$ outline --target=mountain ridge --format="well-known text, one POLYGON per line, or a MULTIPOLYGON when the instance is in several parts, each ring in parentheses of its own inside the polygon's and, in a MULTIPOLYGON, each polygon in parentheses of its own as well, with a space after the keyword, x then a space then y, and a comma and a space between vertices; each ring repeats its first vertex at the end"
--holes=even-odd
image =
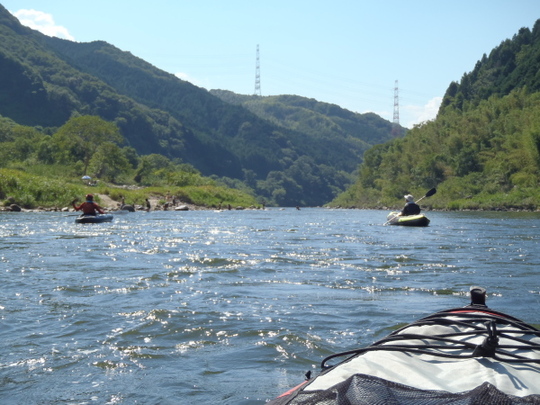
POLYGON ((23 26, 0 5, 0 68, 4 79, 0 78, 0 114, 22 125, 49 128, 53 131, 75 115, 96 115, 117 125, 127 142, 141 154, 156 153, 191 164, 204 174, 250 182, 256 193, 272 201, 274 194, 282 196, 278 203, 292 205, 322 205, 349 183, 351 174, 361 161, 363 153, 372 145, 391 139, 392 124, 376 116, 368 116, 369 124, 362 124, 362 115, 356 120, 348 121, 346 130, 360 134, 348 138, 339 133, 344 127, 334 132, 325 127, 325 136, 318 136, 317 130, 301 124, 280 123, 259 115, 242 106, 226 102, 206 90, 197 87, 157 68, 147 62, 104 41, 80 43, 47 36, 23 26), (301 174, 295 165, 320 174, 323 178, 315 185, 301 174), (300 198, 299 188, 312 195, 310 199, 300 198), (307 187, 317 187, 315 192, 307 192, 307 187), (340 149, 339 155, 326 152, 340 149))

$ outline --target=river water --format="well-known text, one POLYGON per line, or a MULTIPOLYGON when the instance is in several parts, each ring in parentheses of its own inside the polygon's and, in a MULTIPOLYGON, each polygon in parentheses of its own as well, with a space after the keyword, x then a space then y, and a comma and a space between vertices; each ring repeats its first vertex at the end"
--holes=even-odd
POLYGON ((307 370, 317 371, 321 360, 330 354, 370 344, 397 327, 439 310, 466 305, 469 286, 478 284, 489 289, 488 306, 540 325, 540 213, 430 212, 431 226, 424 228, 384 226, 386 211, 275 208, 266 210, 162 212, 117 214, 112 223, 79 225, 66 213, 0 213, 0 402, 8 404, 262 404, 302 381, 307 370))

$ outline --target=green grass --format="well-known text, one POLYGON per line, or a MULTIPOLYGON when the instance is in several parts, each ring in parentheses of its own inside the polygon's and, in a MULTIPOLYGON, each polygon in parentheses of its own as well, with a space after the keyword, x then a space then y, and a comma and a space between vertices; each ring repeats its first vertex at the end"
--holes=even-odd
POLYGON ((40 176, 33 173, 12 169, 0 169, 0 200, 5 206, 14 203, 26 209, 45 208, 60 208, 70 206, 72 201, 76 198, 82 200, 87 193, 104 194, 117 201, 125 200, 126 204, 134 204, 143 205, 146 198, 155 197, 165 200, 169 196, 175 196, 178 201, 209 207, 216 207, 221 203, 236 206, 248 207, 257 204, 255 198, 238 190, 213 185, 178 187, 164 187, 122 188, 117 186, 99 183, 95 186, 84 185, 80 179, 71 177, 64 179, 57 177, 40 176))
POLYGON ((82 185, 77 185, 67 181, 38 176, 11 169, 0 169, 0 200, 3 200, 4 205, 14 203, 28 209, 40 207, 61 207, 66 206, 77 196, 84 195, 85 189, 82 185))

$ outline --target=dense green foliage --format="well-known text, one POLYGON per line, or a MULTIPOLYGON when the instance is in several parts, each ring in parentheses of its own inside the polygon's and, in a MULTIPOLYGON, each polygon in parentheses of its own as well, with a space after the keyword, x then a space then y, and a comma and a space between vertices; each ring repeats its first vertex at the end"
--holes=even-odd
POLYGON ((461 84, 451 84, 437 119, 414 128, 403 138, 373 147, 365 154, 357 182, 330 205, 372 207, 401 206, 403 194, 412 193, 419 199, 429 188, 438 187, 438 193, 421 204, 441 209, 540 209, 540 94, 538 86, 540 78, 540 25, 537 21, 532 33, 524 28, 513 40, 504 42, 477 65, 473 73, 465 76, 461 84), (526 73, 534 71, 534 75, 526 73))
MULTIPOLYGON (((292 109, 300 111, 298 103, 308 103, 300 98, 291 99, 289 107, 284 99, 272 107, 274 113, 259 115, 242 106, 226 102, 207 91, 160 70, 146 62, 105 42, 79 43, 49 37, 22 26, 0 5, 0 114, 24 126, 37 127, 44 133, 51 135, 71 118, 82 116, 95 116, 115 125, 125 141, 118 148, 131 147, 140 155, 159 154, 172 161, 188 163, 206 176, 216 176, 226 183, 243 182, 242 187, 249 187, 269 204, 292 205, 319 205, 330 200, 352 182, 351 173, 356 170, 364 151, 372 145, 389 140, 391 124, 377 116, 348 113, 336 106, 319 105, 311 99, 312 110, 320 109, 316 116, 289 114, 282 124, 277 118, 281 110, 292 109), (306 173, 299 174, 298 168, 307 169, 306 173), (312 176, 325 176, 314 182, 312 176), (333 119, 326 119, 324 108, 333 119)), ((124 161, 115 175, 108 171, 112 178, 120 176, 124 161)), ((114 157, 103 157, 110 167, 114 157)), ((92 163, 83 159, 83 164, 89 167, 92 163)), ((101 147, 102 155, 107 148, 101 147)))
POLYGON ((115 125, 95 116, 81 116, 72 118, 52 135, 45 134, 32 127, 19 126, 6 119, 0 120, 0 197, 5 203, 15 203, 25 208, 48 207, 61 207, 66 205, 74 198, 91 191, 109 194, 116 189, 116 200, 120 200, 120 194, 134 193, 114 186, 115 183, 144 186, 154 186, 138 193, 133 202, 141 205, 150 194, 164 194, 173 192, 185 202, 200 205, 217 206, 222 203, 237 206, 249 206, 257 204, 249 189, 243 191, 230 189, 218 181, 204 176, 191 165, 172 161, 163 155, 155 154, 139 156, 133 148, 120 145, 125 141, 115 125), (88 174, 92 178, 91 185, 83 185, 82 178, 88 174))
POLYGON ((523 28, 511 39, 505 40, 497 47, 493 49, 488 57, 484 54, 482 58, 471 72, 463 75, 460 83, 452 82, 447 90, 441 106, 442 111, 449 105, 461 110, 472 108, 493 95, 501 97, 507 95, 516 88, 527 87, 531 93, 540 91, 540 19, 535 24, 532 31, 527 28, 523 28))

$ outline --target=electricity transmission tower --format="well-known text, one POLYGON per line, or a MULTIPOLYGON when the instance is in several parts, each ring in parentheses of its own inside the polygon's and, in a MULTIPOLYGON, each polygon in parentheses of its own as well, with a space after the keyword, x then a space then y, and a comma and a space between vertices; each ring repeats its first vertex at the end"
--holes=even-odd
POLYGON ((399 125, 400 127, 399 120, 399 97, 398 84, 398 80, 395 80, 394 95, 394 103, 393 118, 393 122, 392 133, 393 137, 397 137, 399 134, 399 125))
POLYGON ((255 82, 255 86, 254 95, 259 96, 261 96, 260 77, 260 68, 259 49, 259 45, 257 45, 256 52, 256 67, 255 82))

